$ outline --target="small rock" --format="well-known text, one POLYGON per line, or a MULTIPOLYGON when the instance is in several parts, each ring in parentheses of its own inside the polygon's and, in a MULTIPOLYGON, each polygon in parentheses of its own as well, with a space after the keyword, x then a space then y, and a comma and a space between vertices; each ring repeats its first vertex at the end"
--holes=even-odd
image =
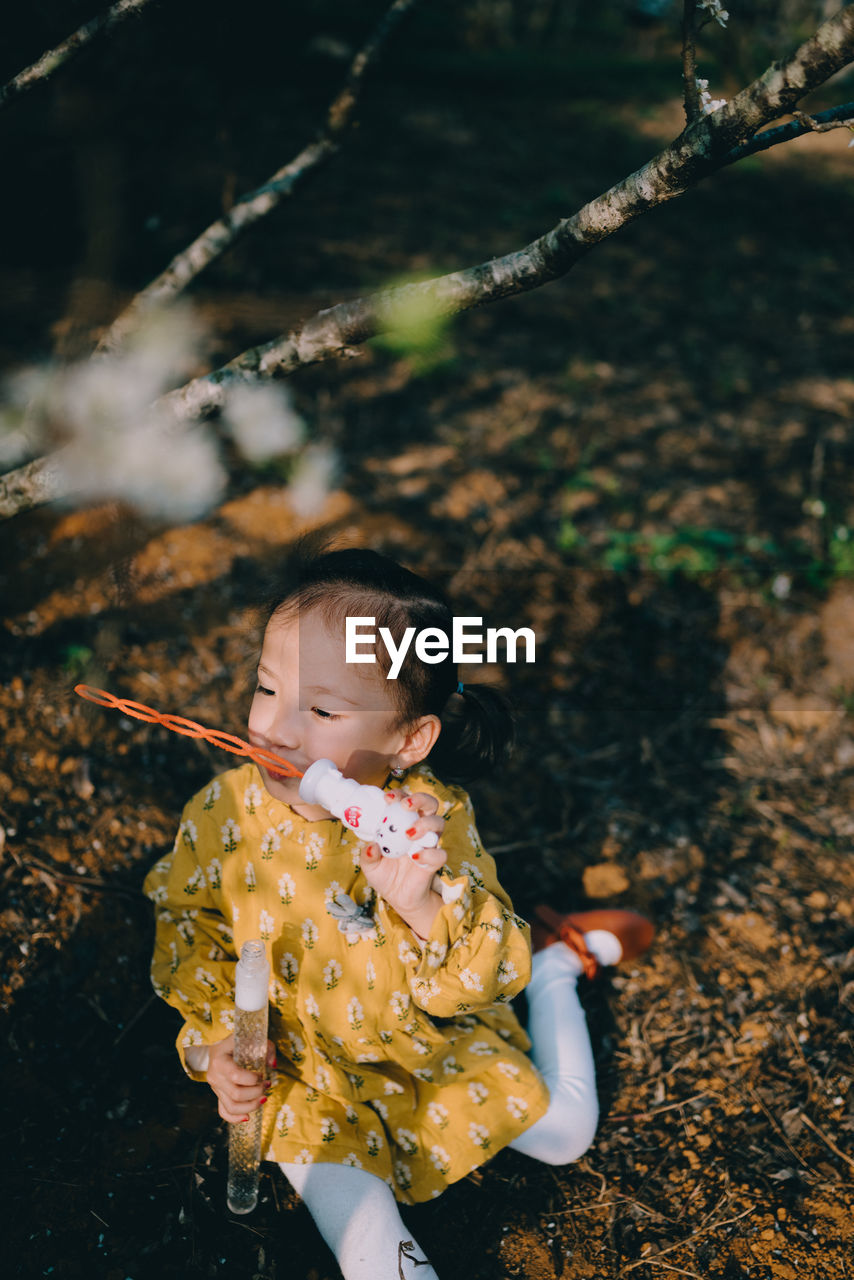
POLYGON ((583 885, 585 894, 591 899, 603 899, 622 894, 629 886, 629 878, 621 867, 613 863, 606 862, 588 867, 583 871, 583 885))

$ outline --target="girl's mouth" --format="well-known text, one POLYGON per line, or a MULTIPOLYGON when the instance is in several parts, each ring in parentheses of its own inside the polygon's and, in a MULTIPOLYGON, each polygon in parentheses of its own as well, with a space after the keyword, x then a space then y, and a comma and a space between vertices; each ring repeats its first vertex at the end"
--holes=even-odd
POLYGON ((268 768, 267 771, 270 777, 277 782, 284 782, 295 781, 294 775, 288 774, 280 773, 268 768))

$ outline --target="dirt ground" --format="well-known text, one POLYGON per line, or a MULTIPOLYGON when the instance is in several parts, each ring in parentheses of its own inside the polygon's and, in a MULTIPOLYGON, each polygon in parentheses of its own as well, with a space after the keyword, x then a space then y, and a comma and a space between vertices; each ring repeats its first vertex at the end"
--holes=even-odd
MULTIPOLYGON (((406 1219, 444 1280, 665 1280, 673 1274, 724 1280, 852 1277, 854 921, 854 559, 845 559, 854 524, 850 291, 854 170, 844 140, 828 135, 731 171, 634 226, 547 290, 458 319, 428 366, 378 347, 293 379, 300 412, 340 454, 340 482, 309 524, 397 556, 450 589, 465 612, 536 629, 537 663, 494 669, 519 707, 520 747, 506 773, 472 788, 481 832, 521 913, 538 902, 633 905, 655 918, 659 936, 648 958, 584 990, 598 1064, 603 1119, 594 1148, 577 1165, 552 1170, 508 1151, 406 1219)), ((209 1091, 184 1079, 173 1049, 175 1019, 147 984, 153 924, 140 882, 172 838, 184 800, 230 760, 214 750, 86 705, 71 693, 77 679, 240 733, 247 707, 257 601, 285 545, 302 528, 278 476, 235 462, 227 495, 217 510, 190 526, 157 524, 119 506, 38 510, 0 527, 0 908, 5 1275, 118 1280, 223 1276, 271 1280, 336 1280, 336 1266, 278 1171, 265 1172, 259 1209, 243 1221, 225 1211, 225 1136, 209 1091)), ((553 68, 517 81, 485 59, 477 76, 432 77, 418 60, 382 77, 348 149, 289 206, 193 290, 214 364, 331 300, 400 274, 474 262, 517 245, 644 160, 679 118, 673 95, 608 97, 564 92, 553 68)), ((58 147, 71 173, 105 153, 124 178, 110 247, 66 226, 53 263, 28 250, 3 266, 2 308, 20 320, 1 352, 6 368, 96 328, 99 317, 185 243, 227 188, 241 190, 298 149, 315 117, 290 113, 279 132, 266 117, 243 149, 264 85, 222 103, 198 71, 168 166, 162 126, 185 84, 168 62, 159 74, 174 96, 144 139, 137 100, 120 94, 134 61, 122 44, 108 75, 97 64, 3 122, 12 157, 38 189, 45 177, 27 144, 72 104, 87 147, 58 147), (217 114, 223 164, 212 166, 204 112, 217 114), (140 248, 138 215, 158 213, 161 229, 140 248), (110 287, 93 288, 101 254, 108 254, 110 287), (137 199, 145 188, 159 191, 162 209, 137 199)), ((334 83, 333 67, 311 84, 313 110, 334 83)))

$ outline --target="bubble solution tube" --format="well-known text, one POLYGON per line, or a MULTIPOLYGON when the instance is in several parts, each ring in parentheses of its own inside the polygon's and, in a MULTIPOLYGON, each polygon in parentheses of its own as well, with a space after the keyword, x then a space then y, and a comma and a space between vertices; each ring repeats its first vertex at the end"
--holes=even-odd
MULTIPOLYGON (((265 1072, 268 1028, 268 994, 270 970, 263 941, 254 940, 243 943, 235 974, 234 1060, 239 1067, 257 1072, 265 1072)), ((247 1214, 256 1207, 258 1196, 261 1150, 262 1107, 249 1114, 249 1120, 229 1124, 229 1163, 227 1189, 227 1207, 234 1214, 247 1214)))

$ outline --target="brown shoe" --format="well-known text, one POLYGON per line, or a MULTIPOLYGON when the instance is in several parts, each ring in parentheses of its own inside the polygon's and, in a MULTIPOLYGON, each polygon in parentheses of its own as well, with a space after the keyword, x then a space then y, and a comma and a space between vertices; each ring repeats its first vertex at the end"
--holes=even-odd
POLYGON ((596 930, 604 930, 616 936, 622 951, 621 961, 630 961, 644 952, 651 944, 655 931, 651 922, 638 913, 617 909, 601 909, 563 915, 545 904, 535 908, 535 919, 531 926, 533 952, 537 952, 558 941, 562 941, 576 953, 588 978, 595 976, 601 965, 586 945, 584 934, 596 930))

